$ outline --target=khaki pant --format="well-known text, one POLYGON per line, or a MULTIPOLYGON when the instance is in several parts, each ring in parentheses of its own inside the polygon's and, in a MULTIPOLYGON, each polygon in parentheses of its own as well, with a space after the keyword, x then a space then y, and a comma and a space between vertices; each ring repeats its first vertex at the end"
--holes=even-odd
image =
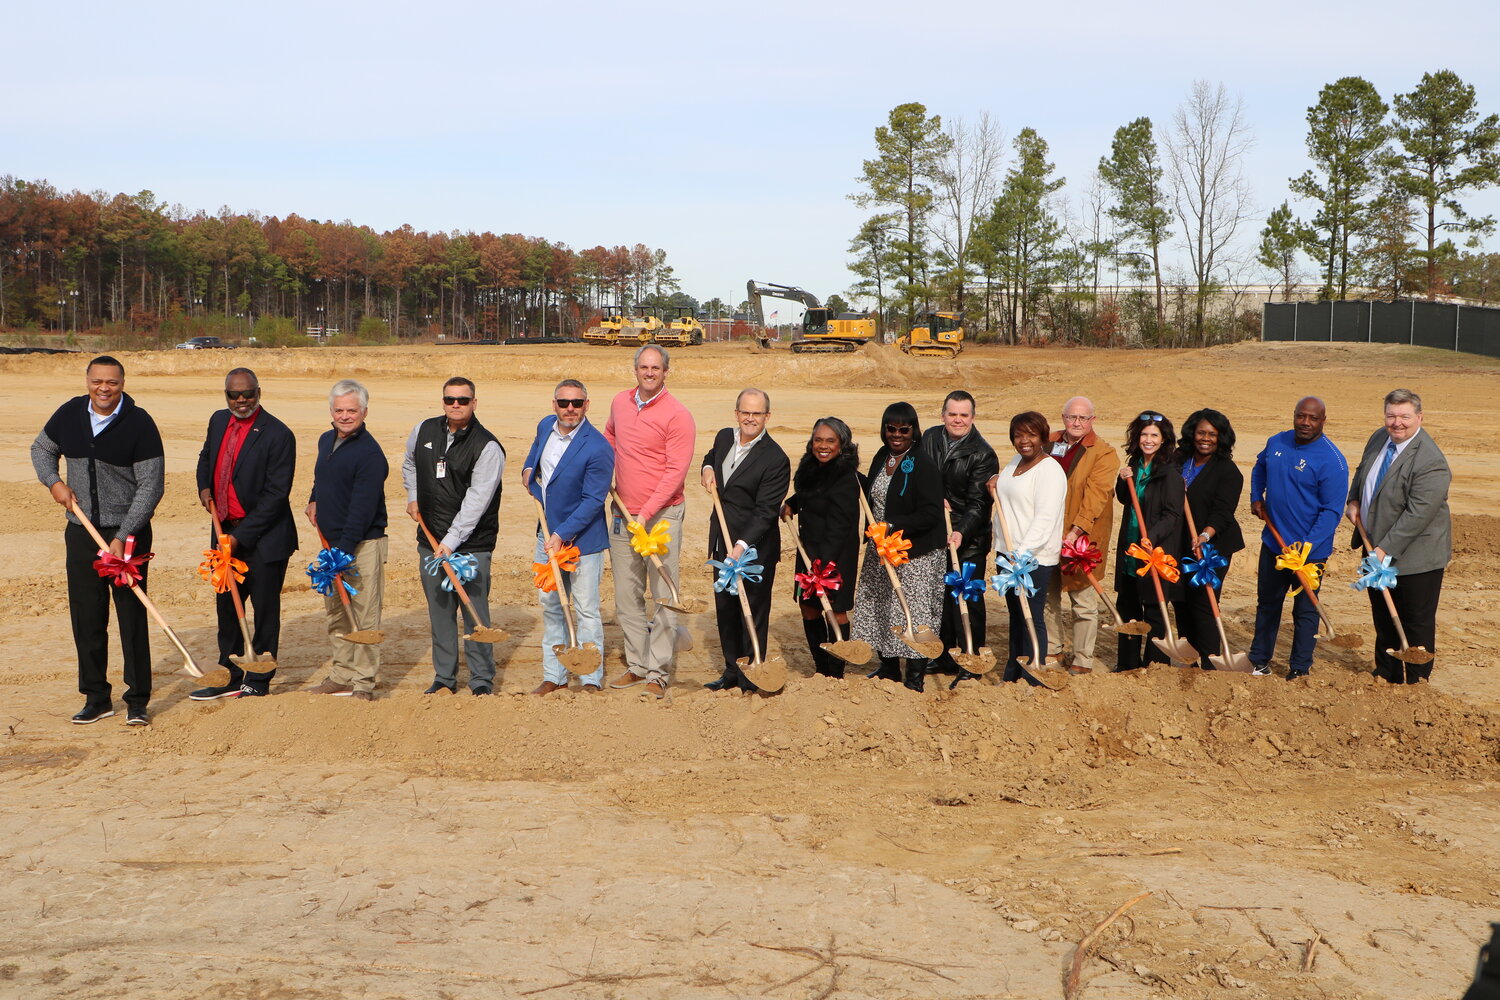
MULTIPOLYGON (((653 595, 669 596, 670 590, 650 562, 636 553, 630 544, 630 535, 624 519, 611 509, 609 541, 616 602, 616 619, 622 629, 627 667, 635 675, 668 683, 674 665, 677 613, 643 598, 649 571, 653 595)), ((680 590, 679 555, 682 539, 683 503, 664 510, 644 528, 649 531, 658 523, 664 521, 668 524, 671 541, 669 551, 659 557, 680 590)))
POLYGON ((1061 588, 1062 574, 1057 572, 1050 581, 1046 609, 1046 625, 1048 636, 1048 656, 1064 657, 1062 610, 1063 602, 1067 603, 1072 619, 1072 665, 1093 670, 1093 654, 1098 633, 1100 616, 1104 609, 1098 593, 1091 585, 1078 590, 1064 592, 1061 588))
MULTIPOLYGON (((328 679, 336 684, 351 687, 356 691, 374 693, 380 661, 380 646, 373 644, 351 643, 336 636, 352 631, 341 600, 336 592, 325 596, 325 620, 333 651, 333 666, 328 679)), ((371 630, 380 628, 383 599, 383 569, 388 549, 388 536, 364 541, 354 550, 354 568, 358 572, 345 578, 358 592, 349 598, 354 621, 353 630, 371 630)))

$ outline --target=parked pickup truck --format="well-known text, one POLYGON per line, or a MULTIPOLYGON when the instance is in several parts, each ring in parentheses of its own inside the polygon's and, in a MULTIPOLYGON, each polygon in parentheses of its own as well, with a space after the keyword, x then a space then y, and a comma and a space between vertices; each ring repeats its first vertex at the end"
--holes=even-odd
POLYGON ((185 342, 175 345, 175 349, 183 349, 187 350, 229 348, 231 345, 223 343, 218 336, 196 336, 185 342))

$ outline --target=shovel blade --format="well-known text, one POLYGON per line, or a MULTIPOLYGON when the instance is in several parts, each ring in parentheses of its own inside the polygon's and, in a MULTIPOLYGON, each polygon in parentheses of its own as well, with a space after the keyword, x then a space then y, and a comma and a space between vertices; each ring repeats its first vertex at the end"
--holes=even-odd
POLYGON ((868 663, 873 655, 873 651, 869 644, 861 640, 851 639, 819 644, 822 649, 846 663, 858 666, 868 663))
POLYGON ((754 664, 747 658, 740 658, 736 663, 742 675, 761 691, 769 694, 779 692, 784 687, 787 676, 787 666, 782 656, 774 656, 754 664))
POLYGON ((349 642, 368 645, 384 643, 385 635, 383 630, 372 630, 359 630, 338 635, 338 637, 349 642))
POLYGON ((661 606, 680 613, 691 614, 698 614, 704 612, 704 602, 700 599, 689 597, 683 597, 679 595, 676 600, 657 598, 653 597, 656 603, 661 606))
POLYGON ((1253 672, 1253 667, 1246 653, 1240 652, 1223 655, 1210 654, 1208 658, 1210 663, 1216 670, 1247 673, 1253 672))
POLYGON ((1355 633, 1338 633, 1330 640, 1332 644, 1338 647, 1350 649, 1359 647, 1363 644, 1364 638, 1362 635, 1355 633))
POLYGON ((509 633, 502 629, 488 626, 476 625, 472 632, 463 636, 465 640, 492 644, 502 642, 510 637, 509 633))
POLYGON ((1416 646, 1399 650, 1395 649, 1388 649, 1387 653, 1406 663, 1421 664, 1431 663, 1435 656, 1434 653, 1427 651, 1424 647, 1416 646))
POLYGON ((263 653, 249 658, 242 655, 230 654, 229 659, 240 669, 247 672, 268 673, 278 669, 278 665, 275 659, 268 653, 263 653))
POLYGON ((591 641, 575 648, 559 644, 552 647, 559 660, 570 673, 579 676, 586 676, 598 670, 602 662, 598 646, 591 641))
POLYGON ((1150 624, 1139 620, 1131 620, 1107 626, 1114 628, 1119 634, 1138 635, 1149 635, 1151 628, 1150 624))
POLYGON ((996 665, 996 658, 988 647, 981 647, 974 653, 966 653, 956 648, 948 651, 951 658, 964 670, 973 674, 980 675, 990 672, 996 665))
POLYGON ((1199 654, 1187 639, 1178 639, 1174 642, 1170 640, 1156 637, 1152 641, 1162 653, 1175 663, 1190 664, 1196 664, 1199 660, 1199 654))
POLYGON ((205 687, 223 687, 228 685, 230 680, 230 674, 228 670, 222 667, 216 667, 201 675, 201 680, 205 687))
POLYGON ((943 644, 940 638, 930 626, 919 626, 913 631, 905 631, 894 626, 891 631, 905 644, 923 658, 930 659, 940 656, 943 651, 943 644))

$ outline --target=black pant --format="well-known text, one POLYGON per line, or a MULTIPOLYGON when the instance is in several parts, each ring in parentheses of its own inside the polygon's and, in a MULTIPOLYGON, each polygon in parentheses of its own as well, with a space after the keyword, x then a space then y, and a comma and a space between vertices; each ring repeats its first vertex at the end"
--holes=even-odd
MULTIPOLYGON (((244 559, 247 565, 245 580, 238 585, 242 599, 253 611, 254 626, 251 638, 255 653, 270 653, 274 660, 278 652, 280 625, 280 597, 289 560, 264 561, 252 554, 244 559)), ((231 593, 227 591, 217 595, 216 604, 218 631, 219 664, 230 671, 230 686, 238 687, 244 681, 262 685, 267 684, 276 671, 246 673, 229 659, 231 655, 244 656, 243 640, 231 593)))
POLYGON ((1032 669, 1040 670, 1046 655, 1047 637, 1045 618, 1046 595, 1052 574, 1057 570, 1058 566, 1040 566, 1031 574, 1036 593, 1025 597, 1037 636, 1036 649, 1032 648, 1030 633, 1020 601, 1025 593, 1012 591, 1004 594, 1009 617, 1008 644, 1008 656, 1002 677, 1003 682, 1023 680, 1034 687, 1042 683, 1020 664, 1018 657, 1029 656, 1032 669))
MULTIPOLYGON (((78 658, 79 688, 89 706, 112 706, 112 689, 107 677, 109 605, 113 597, 123 654, 123 676, 127 688, 124 699, 128 709, 144 710, 149 702, 152 686, 148 615, 144 606, 128 587, 117 587, 99 576, 92 563, 98 556, 98 546, 84 527, 69 522, 65 530, 65 561, 72 629, 78 658)), ((149 523, 135 534, 135 554, 149 553, 153 538, 149 523)), ((118 529, 114 527, 100 527, 100 534, 109 542, 118 529)), ((141 567, 143 576, 137 585, 146 590, 149 562, 141 567)))
MULTIPOLYGON (((1389 590, 1410 646, 1421 646, 1435 654, 1436 618, 1444 570, 1439 570, 1399 577, 1397 586, 1389 590)), ((1374 675, 1393 683, 1415 683, 1430 677, 1432 663, 1418 664, 1405 662, 1386 652, 1387 648, 1399 650, 1399 636, 1383 596, 1372 587, 1368 590, 1376 636, 1374 675)))
POLYGON ((1150 626, 1150 634, 1145 637, 1120 633, 1117 642, 1117 671, 1136 669, 1154 663, 1170 663, 1169 659, 1150 638, 1166 638, 1165 618, 1162 605, 1154 600, 1143 602, 1140 598, 1134 575, 1124 582, 1117 578, 1117 590, 1116 607, 1123 619, 1146 621, 1150 626))
MULTIPOLYGON (((754 652, 739 597, 725 590, 714 593, 719 638, 726 671, 735 668, 738 658, 753 659, 754 652)), ((762 657, 766 657, 771 598, 774 586, 776 565, 771 562, 766 562, 760 583, 752 583, 742 579, 740 583, 749 602, 762 657)))
MULTIPOLYGON (((953 588, 945 586, 942 616, 939 633, 944 647, 943 653, 932 661, 932 670, 936 672, 956 672, 957 668, 948 651, 952 649, 968 652, 964 644, 963 622, 961 613, 955 600, 953 588)), ((982 600, 964 602, 967 606, 972 642, 975 651, 986 644, 986 603, 982 600)), ((975 572, 983 573, 982 563, 975 572)))
MULTIPOLYGON (((1209 654, 1220 655, 1220 637, 1206 589, 1192 584, 1188 574, 1184 571, 1182 581, 1186 596, 1173 602, 1177 617, 1176 622, 1180 636, 1190 642, 1200 655, 1200 667, 1205 670, 1214 669, 1208 658, 1209 654)), ((1219 597, 1230 568, 1227 564, 1222 572, 1220 586, 1215 589, 1215 599, 1219 597)), ((1227 562, 1232 562, 1232 555, 1221 554, 1227 562)))

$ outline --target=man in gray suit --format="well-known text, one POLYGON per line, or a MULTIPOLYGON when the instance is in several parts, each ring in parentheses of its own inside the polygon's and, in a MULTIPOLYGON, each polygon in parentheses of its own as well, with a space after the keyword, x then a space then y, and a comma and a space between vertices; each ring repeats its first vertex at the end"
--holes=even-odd
MULTIPOLYGON (((1436 615, 1444 570, 1451 558, 1451 525, 1447 497, 1452 475, 1444 455, 1430 435, 1422 432, 1422 401, 1409 389, 1394 389, 1384 399, 1384 428, 1375 432, 1368 441, 1350 487, 1345 515, 1363 522, 1377 558, 1389 556, 1400 577, 1390 592, 1410 644, 1435 652, 1436 615)), ((1369 593, 1377 639, 1374 674, 1392 683, 1414 683, 1429 678, 1432 664, 1407 664, 1384 651, 1400 644, 1384 598, 1371 587, 1369 593)), ((1357 530, 1352 547, 1362 547, 1357 530)))

